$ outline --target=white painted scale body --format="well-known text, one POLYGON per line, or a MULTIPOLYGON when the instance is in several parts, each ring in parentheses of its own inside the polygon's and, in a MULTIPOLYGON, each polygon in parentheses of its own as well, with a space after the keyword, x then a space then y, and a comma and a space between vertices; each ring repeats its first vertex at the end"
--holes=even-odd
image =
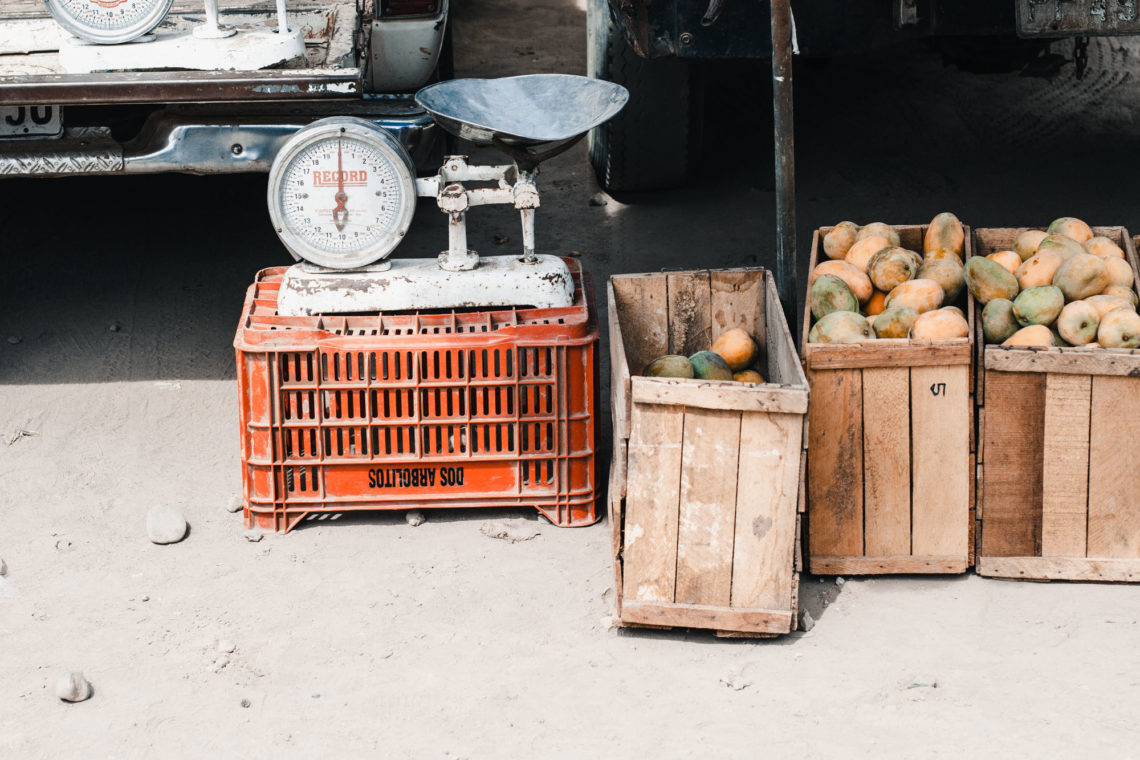
POLYGON ((136 40, 154 30, 169 13, 173 0, 48 0, 47 5, 53 16, 67 32, 85 41, 103 44, 116 44, 136 40))

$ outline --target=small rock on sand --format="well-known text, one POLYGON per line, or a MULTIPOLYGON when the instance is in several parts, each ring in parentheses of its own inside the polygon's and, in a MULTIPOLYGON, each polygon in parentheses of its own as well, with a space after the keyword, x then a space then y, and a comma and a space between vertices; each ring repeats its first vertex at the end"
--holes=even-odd
POLYGON ((217 652, 227 654, 233 653, 236 649, 236 645, 232 640, 222 639, 217 644, 217 652))
POLYGON ((0 576, 6 576, 8 568, 5 561, 0 557, 0 576))
POLYGON ((800 611, 799 629, 805 632, 811 631, 815 624, 815 620, 809 611, 805 609, 800 611))
POLYGON ((240 495, 233 495, 227 502, 225 506, 226 512, 235 513, 242 510, 244 505, 243 497, 240 495))
POLYGON ((415 527, 417 527, 427 521, 423 512, 419 510, 413 510, 405 513, 405 519, 408 525, 415 527))
POLYGON ((180 542, 185 537, 188 526, 186 521, 181 512, 177 509, 168 505, 158 505, 151 508, 147 515, 147 535, 151 542, 162 545, 180 542))
POLYGON ((515 518, 484 522, 480 527, 480 531, 490 538, 515 543, 532 540, 540 534, 538 527, 531 521, 520 518, 515 518))
POLYGON ((593 207, 600 207, 608 205, 608 199, 605 194, 599 192, 593 195, 589 200, 589 205, 593 207))
POLYGON ((55 691, 58 698, 63 701, 70 702, 80 702, 90 698, 92 691, 91 685, 80 671, 72 671, 61 676, 56 682, 55 691))
POLYGON ((246 541, 256 543, 261 541, 264 537, 262 532, 259 529, 255 528, 243 532, 242 534, 246 541))

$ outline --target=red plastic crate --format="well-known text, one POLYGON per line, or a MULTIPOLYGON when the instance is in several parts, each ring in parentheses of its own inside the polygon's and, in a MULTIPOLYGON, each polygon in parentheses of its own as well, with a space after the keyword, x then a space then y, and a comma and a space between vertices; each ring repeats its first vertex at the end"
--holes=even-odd
POLYGON ((534 506, 557 526, 581 526, 597 522, 595 479, 595 382, 598 329, 592 289, 577 260, 566 259, 576 282, 573 306, 559 309, 508 309, 386 313, 358 316, 283 317, 277 315, 277 296, 285 267, 262 270, 248 291, 235 342, 238 376, 246 526, 286 533, 309 515, 360 510, 534 506))

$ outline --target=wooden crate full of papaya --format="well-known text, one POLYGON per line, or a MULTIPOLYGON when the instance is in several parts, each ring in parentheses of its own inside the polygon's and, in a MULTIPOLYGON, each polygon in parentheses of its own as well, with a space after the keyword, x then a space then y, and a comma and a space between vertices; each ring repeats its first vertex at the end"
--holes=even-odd
POLYGON ((1136 310, 1140 285, 1135 242, 1122 226, 1091 227, 1079 219, 1064 216, 1045 228, 989 228, 974 230, 975 252, 994 261, 1008 260, 1011 277, 977 261, 976 318, 978 427, 977 519, 978 551, 977 572, 986 576, 1047 580, 1140 581, 1140 470, 1134 465, 1140 455, 1140 317, 1136 310))
POLYGON ((815 574, 964 573, 973 562, 974 424, 972 389, 973 300, 966 286, 964 263, 971 253, 970 231, 951 213, 942 213, 927 225, 856 224, 848 222, 818 229, 813 236, 809 285, 805 304, 801 352, 811 391, 807 473, 808 569, 815 574))
POLYGON ((617 590, 617 621, 626 626, 703 628, 727 635, 777 635, 795 630, 797 617, 799 519, 807 387, 770 273, 758 267, 613 276, 608 287, 614 452, 609 491, 617 590))

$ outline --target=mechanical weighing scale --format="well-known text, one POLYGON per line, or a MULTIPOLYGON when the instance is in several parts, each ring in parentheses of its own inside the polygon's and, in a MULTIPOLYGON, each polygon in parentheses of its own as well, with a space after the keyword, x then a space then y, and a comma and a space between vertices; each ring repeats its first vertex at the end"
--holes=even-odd
POLYGON ((443 129, 478 146, 496 146, 514 162, 495 166, 470 165, 464 156, 448 156, 436 176, 418 179, 409 152, 384 130, 367 121, 348 117, 329 117, 297 132, 280 150, 269 175, 268 203, 273 226, 286 248, 299 263, 287 270, 277 299, 280 316, 519 306, 554 308, 570 306, 574 287, 570 271, 560 257, 535 252, 535 212, 541 205, 536 180, 539 163, 570 148, 592 128, 617 115, 629 97, 622 86, 581 76, 547 74, 504 78, 454 80, 427 86, 415 98, 443 129), (516 256, 482 256, 467 247, 466 216, 471 207, 508 203, 520 211, 523 251, 516 256), (410 227, 417 197, 432 197, 448 219, 449 247, 436 258, 390 259, 410 227))

